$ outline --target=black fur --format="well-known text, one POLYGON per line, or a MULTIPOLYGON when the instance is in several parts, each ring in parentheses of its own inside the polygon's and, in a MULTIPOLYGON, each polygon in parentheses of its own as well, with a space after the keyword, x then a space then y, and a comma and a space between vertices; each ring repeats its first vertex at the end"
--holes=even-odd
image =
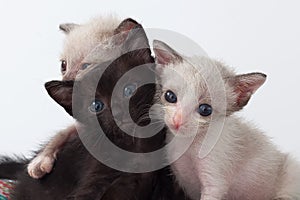
POLYGON ((25 170, 26 165, 28 162, 25 158, 15 157, 17 158, 5 157, 1 157, 0 160, 0 177, 1 179, 5 179, 16 180, 18 172, 25 170))
MULTIPOLYGON (((13 193, 12 200, 52 200, 56 199, 97 200, 149 200, 188 199, 180 188, 175 183, 168 167, 153 172, 143 173, 127 173, 116 170, 106 166, 93 157, 86 149, 79 138, 78 136, 69 141, 58 155, 53 171, 40 180, 31 179, 24 170, 16 169, 19 173, 17 176, 18 183, 13 193)), ((97 120, 101 126, 106 136, 116 145, 125 150, 133 152, 150 152, 163 147, 165 139, 165 128, 154 136, 146 139, 140 138, 134 138, 126 134, 118 127, 113 118, 111 110, 111 102, 112 92, 118 80, 127 72, 135 67, 145 64, 149 65, 147 70, 137 76, 130 77, 128 82, 143 80, 146 78, 151 79, 155 82, 154 65, 154 61, 148 46, 148 41, 142 27, 138 26, 140 28, 129 34, 123 46, 124 49, 129 51, 110 63, 104 63, 100 64, 91 70, 75 83, 71 81, 54 81, 46 83, 46 88, 50 96, 66 110, 71 115, 84 125, 83 130, 79 134, 84 137, 103 154, 110 154, 101 142, 101 138, 105 135, 99 135, 99 131, 93 120, 96 116, 89 112, 88 108, 91 102, 95 99, 99 99, 105 103, 105 108, 101 113, 97 114, 97 120), (98 76, 108 64, 109 65, 99 81, 98 76), (93 91, 93 85, 96 85, 96 95, 93 91), (76 95, 72 94, 76 89, 76 95), (139 47, 141 47, 137 50, 133 50, 139 47)), ((135 122, 142 126, 149 124, 148 112, 153 100, 155 92, 155 84, 149 84, 140 87, 130 99, 129 108, 130 115, 135 122)), ((127 163, 132 163, 147 162, 147 160, 128 160, 127 163)), ((161 161, 164 162, 164 155, 161 155, 161 161)), ((116 100, 121 104, 122 98, 116 100)), ((22 164, 18 167, 24 168, 22 164)), ((114 155, 108 155, 108 158, 114 155)))
POLYGON ((131 174, 115 171, 103 166, 88 153, 78 137, 76 137, 67 143, 63 149, 59 154, 53 171, 40 180, 33 179, 28 176, 25 170, 19 171, 18 182, 14 192, 12 199, 23 200, 32 200, 81 199, 88 200, 92 199, 111 200, 115 199, 122 200, 136 200, 188 200, 189 198, 185 196, 183 192, 175 182, 168 167, 157 171, 153 173, 141 174, 131 174), (89 174, 91 165, 95 165, 99 171, 95 170, 93 174, 89 174), (92 186, 83 187, 88 185, 92 186))

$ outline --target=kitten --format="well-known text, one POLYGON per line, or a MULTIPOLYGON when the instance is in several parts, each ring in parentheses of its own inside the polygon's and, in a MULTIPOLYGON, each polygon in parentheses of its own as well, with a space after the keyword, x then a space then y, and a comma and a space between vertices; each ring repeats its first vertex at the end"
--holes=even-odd
MULTIPOLYGON (((92 64, 99 63, 110 60, 116 55, 107 53, 106 55, 100 54, 101 48, 103 52, 105 48, 111 49, 110 43, 115 31, 121 23, 121 21, 115 17, 109 16, 104 17, 100 16, 101 17, 94 18, 85 24, 80 25, 71 23, 67 23, 59 25, 60 30, 61 30, 67 35, 64 42, 63 51, 60 56, 61 64, 61 72, 64 80, 74 80, 78 73, 85 69, 92 64)), ((132 23, 136 25, 136 21, 132 23)))
MULTIPOLYGON (((99 124, 110 141, 121 148, 133 152, 151 152, 164 146, 165 136, 165 128, 151 138, 134 138, 124 133, 116 123, 112 113, 111 100, 117 101, 119 105, 129 98, 129 111, 133 121, 142 126, 149 124, 149 110, 152 104, 155 93, 155 84, 139 85, 145 79, 155 82, 154 61, 148 46, 148 40, 140 24, 136 29, 132 29, 121 48, 124 53, 118 58, 111 62, 105 62, 89 68, 75 81, 52 81, 45 84, 46 88, 50 96, 58 103, 71 115, 77 119, 81 125, 80 137, 86 137, 93 147, 97 147, 98 152, 102 154, 109 154, 108 159, 112 156, 101 141, 103 136, 99 131, 99 124), (115 85, 131 69, 147 63, 147 68, 137 76, 129 76, 122 84, 117 91, 116 99, 112 99, 112 92, 116 89, 115 85), (104 71, 100 81, 98 76, 104 71), (95 117, 98 122, 95 124, 95 117)), ((125 173, 106 166, 94 158, 83 145, 79 137, 75 137, 67 141, 64 148, 58 153, 55 169, 40 180, 33 179, 24 172, 18 173, 17 178, 18 182, 12 196, 12 200, 26 199, 35 200, 71 199, 82 200, 89 200, 93 199, 110 200, 116 199, 131 200, 137 199, 146 200, 166 200, 187 199, 182 191, 173 181, 168 168, 146 173, 125 173)), ((148 162, 142 158, 126 160, 122 164, 148 162)), ((123 116, 119 116, 122 122, 128 120, 123 116)))
MULTIPOLYGON (((162 144, 165 137, 161 134, 156 136, 152 140, 142 141, 138 139, 133 140, 121 131, 115 123, 114 119, 111 113, 111 95, 117 81, 129 70, 142 64, 149 63, 150 65, 147 75, 153 74, 153 60, 149 49, 142 49, 135 52, 125 54, 113 61, 105 71, 100 80, 98 80, 99 75, 106 67, 107 63, 98 64, 96 67, 91 67, 88 71, 84 73, 80 79, 76 81, 76 87, 73 81, 54 81, 46 83, 46 88, 50 96, 58 103, 63 106, 68 113, 76 118, 82 125, 83 136, 91 139, 95 146, 99 146, 103 154, 107 153, 105 148, 102 149, 101 136, 98 129, 99 124, 93 121, 96 116, 106 136, 117 145, 125 149, 133 151, 146 151, 162 144), (81 94, 74 99, 73 88, 81 94), (96 93, 93 91, 95 84, 97 87, 96 93), (74 111, 74 103, 78 110, 74 111)), ((112 193, 106 198, 108 192, 116 186, 121 192, 123 188, 127 188, 122 195, 127 195, 126 199, 136 199, 132 196, 138 195, 138 199, 149 199, 151 195, 148 190, 144 191, 138 187, 151 188, 152 180, 151 181, 152 173, 146 174, 144 179, 141 179, 142 174, 127 174, 110 168, 104 165, 90 155, 86 155, 86 150, 83 154, 87 156, 82 156, 82 149, 80 149, 78 156, 79 162, 74 162, 76 169, 82 174, 72 191, 66 197, 70 199, 112 199, 112 193), (143 197, 139 197, 139 191, 143 191, 143 197), (121 184, 127 183, 121 187, 121 184)), ((145 114, 140 111, 148 112, 145 106, 151 103, 156 87, 149 85, 142 88, 133 88, 132 94, 135 96, 128 96, 132 99, 131 112, 131 116, 136 120, 145 114)), ((60 163, 62 159, 60 158, 55 169, 52 174, 40 180, 42 184, 52 177, 58 178, 62 178, 66 175, 58 174, 58 172, 63 170, 60 163)), ((16 188, 15 200, 24 197, 24 191, 18 195, 18 190, 24 190, 24 184, 21 182, 16 188)), ((131 77, 130 82, 122 87, 138 82, 145 77, 131 77)), ((132 40, 136 40, 137 36, 131 37, 125 43, 133 44, 132 40)), ((114 192, 115 196, 120 198, 119 193, 114 192)), ((69 166, 64 166, 64 168, 72 167, 73 163, 69 166)), ((117 99, 119 103, 123 99, 117 99)), ((79 174, 74 172, 74 176, 79 174)), ((51 199, 55 199, 52 195, 51 199)), ((61 188, 61 185, 56 186, 61 188)))
MULTIPOLYGON (((74 24, 73 23, 61 24, 59 27, 66 35, 65 43, 61 57, 61 71, 63 80, 73 80, 87 68, 93 64, 105 62, 121 55, 120 46, 129 30, 133 29, 138 23, 132 19, 126 19, 121 22, 116 17, 99 17, 93 19, 87 23, 82 25, 74 24)), ((68 139, 77 135, 77 131, 74 124, 56 134, 48 143, 44 148, 28 165, 28 172, 30 176, 37 179, 43 177, 46 173, 50 173, 56 158, 57 153, 61 150, 68 139)), ((77 128, 81 128, 79 124, 77 124, 77 128)))
POLYGON ((251 96, 266 80, 266 75, 261 73, 253 73, 238 75, 221 63, 206 57, 196 58, 189 58, 182 56, 164 43, 159 41, 154 41, 154 49, 156 57, 156 61, 159 65, 158 70, 160 77, 159 81, 161 85, 160 99, 165 113, 164 120, 169 129, 167 137, 168 143, 172 139, 177 138, 173 147, 167 148, 167 156, 169 160, 175 160, 174 155, 181 157, 173 163, 171 167, 179 183, 192 199, 211 200, 238 200, 276 200, 300 200, 300 165, 290 156, 279 151, 261 131, 233 114, 242 109, 248 102, 251 96), (183 140, 190 137, 193 139, 192 144, 182 156, 177 153, 182 150, 183 140), (213 141, 205 139, 211 135, 220 137, 214 139, 213 148, 209 149, 209 142, 213 141), (220 106, 223 102, 225 107, 220 106), (213 129, 218 126, 222 128, 213 129))

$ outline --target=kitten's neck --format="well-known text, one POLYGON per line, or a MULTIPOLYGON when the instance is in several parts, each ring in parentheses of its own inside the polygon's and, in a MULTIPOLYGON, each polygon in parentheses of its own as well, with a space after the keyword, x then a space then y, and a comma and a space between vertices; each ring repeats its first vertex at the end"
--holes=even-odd
POLYGON ((262 135, 262 133, 253 126, 248 123, 243 121, 243 119, 235 115, 231 115, 224 118, 220 118, 211 123, 209 128, 202 129, 198 130, 196 135, 190 148, 191 151, 194 155, 195 151, 199 152, 203 150, 205 152, 199 153, 200 157, 204 157, 216 148, 220 147, 224 148, 229 145, 233 144, 238 143, 244 144, 253 139, 257 135, 262 135))

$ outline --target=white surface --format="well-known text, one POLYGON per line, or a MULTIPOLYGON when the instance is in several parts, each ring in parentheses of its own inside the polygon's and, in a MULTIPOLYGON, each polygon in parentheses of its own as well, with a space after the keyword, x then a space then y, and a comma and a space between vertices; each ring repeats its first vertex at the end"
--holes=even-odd
POLYGON ((210 56, 222 60, 235 68, 238 72, 243 73, 257 71, 265 72, 268 76, 268 81, 254 96, 242 115, 256 124, 267 133, 282 150, 291 152, 300 159, 300 132, 298 128, 300 108, 300 96, 298 87, 300 80, 300 1, 279 1, 270 0, 262 1, 258 0, 246 1, 231 0, 223 1, 163 1, 159 0, 151 1, 117 1, 111 0, 101 1, 97 0, 85 1, 74 0, 62 1, 57 0, 47 1, 33 1, 0 0, 0 50, 1 60, 0 89, 1 93, 0 104, 0 154, 22 153, 28 155, 30 151, 36 149, 41 142, 45 141, 57 131, 71 123, 72 119, 46 95, 43 85, 46 81, 60 78, 60 69, 59 56, 64 35, 58 31, 58 24, 66 22, 84 23, 90 18, 100 14, 115 13, 122 17, 132 17, 148 28, 163 28, 172 30, 188 36, 202 46, 210 56))

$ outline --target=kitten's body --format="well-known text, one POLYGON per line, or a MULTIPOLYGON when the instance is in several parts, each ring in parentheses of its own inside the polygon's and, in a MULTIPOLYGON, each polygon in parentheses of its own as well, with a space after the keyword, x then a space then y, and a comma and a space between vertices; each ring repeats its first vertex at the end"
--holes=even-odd
MULTIPOLYGON (((203 199, 226 199, 230 200, 235 199, 253 200, 278 199, 299 199, 298 189, 299 185, 299 169, 292 159, 278 151, 261 132, 255 129, 251 128, 248 124, 242 123, 240 118, 235 117, 230 117, 225 122, 224 129, 218 142, 208 156, 202 159, 197 157, 203 138, 200 136, 196 136, 195 141, 188 150, 182 157, 172 164, 172 169, 179 183, 193 199, 200 199, 200 191, 203 191, 203 199)), ((169 150, 168 154, 171 155, 173 152, 169 150)))
MULTIPOLYGON (((296 200, 300 199, 300 165, 289 156, 280 152, 261 131, 234 115, 234 112, 239 110, 246 105, 252 94, 265 82, 265 75, 258 73, 236 75, 222 64, 207 58, 200 58, 195 62, 190 58, 184 58, 162 42, 155 41, 154 46, 158 63, 164 65, 160 71, 162 90, 161 100, 165 111, 165 121, 170 130, 167 137, 169 141, 174 137, 190 136, 196 134, 193 143, 183 155, 171 165, 179 183, 192 199, 211 200, 266 200, 283 199, 296 200), (207 116, 200 116, 197 106, 205 104, 212 104, 211 93, 215 93, 215 98, 222 99, 222 91, 219 87, 220 79, 224 84, 224 89, 226 100, 226 109, 222 111, 216 104, 212 108, 215 115, 207 116), (217 142, 206 156, 199 158, 199 152, 202 146, 208 144, 205 138, 209 134, 213 134, 217 142), (166 91, 173 91, 177 96, 177 103, 170 103, 165 99, 166 91), (217 132, 208 132, 211 123, 221 125, 219 138, 217 132), (186 82, 170 78, 177 76, 174 74, 183 74, 186 82)), ((176 144, 171 148, 167 148, 167 158, 173 161, 175 153, 181 149, 182 142, 178 139, 176 144)))
MULTIPOLYGON (((17 173, 17 184, 13 191, 12 200, 46 200, 61 199, 92 200, 96 199, 107 200, 137 200, 173 200, 187 199, 182 191, 173 181, 168 168, 146 173, 126 173, 106 166, 93 157, 89 151, 93 148, 99 154, 108 155, 107 159, 111 159, 112 153, 104 146, 100 125, 105 135, 113 143, 123 149, 132 152, 150 152, 160 148, 164 145, 165 137, 165 128, 151 138, 133 138, 121 130, 112 114, 111 100, 116 101, 120 104, 130 98, 129 111, 133 121, 142 126, 150 123, 148 114, 155 92, 155 84, 138 85, 136 91, 129 96, 123 97, 124 87, 133 83, 138 83, 142 80, 155 80, 154 67, 154 61, 148 46, 148 40, 140 24, 135 29, 130 31, 121 48, 124 54, 110 62, 106 62, 91 67, 75 81, 51 81, 46 84, 46 88, 50 96, 58 103, 71 115, 81 123, 80 133, 81 139, 77 137, 68 140, 63 149, 58 152, 54 170, 39 180, 33 179, 24 171, 17 173), (123 75, 133 68, 147 63, 147 68, 141 73, 128 77, 118 90, 116 99, 112 98, 112 92, 116 89, 115 85, 123 75), (103 102, 104 106, 101 111, 95 111, 90 107, 95 100, 103 102), (84 136, 91 146, 81 143, 84 136)), ((148 161, 142 158, 124 159, 122 164, 136 164, 148 161)), ((121 121, 126 121, 126 116, 119 116, 121 121)), ((0 166, 2 170, 3 162, 0 166)), ((165 159, 161 157, 156 159, 165 159)))
MULTIPOLYGON (((134 27, 137 23, 130 19, 127 19, 121 22, 120 20, 112 16, 108 16, 104 17, 99 17, 91 19, 88 23, 80 25, 69 23, 60 25, 60 29, 66 34, 63 50, 60 58, 61 64, 62 80, 73 80, 87 68, 92 65, 111 60, 121 55, 120 42, 118 37, 120 37, 134 27)), ((77 136, 77 130, 75 124, 58 132, 47 144, 44 148, 28 165, 28 172, 32 178, 40 178, 46 174, 51 172, 58 152, 63 148, 65 143, 71 138, 77 136)), ((81 128, 79 124, 77 124, 77 128, 81 128)))

